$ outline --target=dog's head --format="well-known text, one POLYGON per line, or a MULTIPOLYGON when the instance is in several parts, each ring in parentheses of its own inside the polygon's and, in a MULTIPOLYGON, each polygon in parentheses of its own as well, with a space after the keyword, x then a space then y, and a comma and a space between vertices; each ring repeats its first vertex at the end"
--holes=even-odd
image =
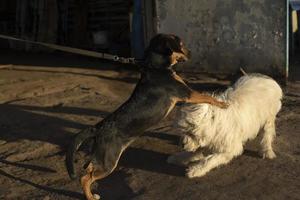
POLYGON ((145 57, 146 63, 148 66, 146 67, 159 68, 169 68, 175 64, 179 62, 183 62, 188 60, 190 57, 190 52, 184 45, 182 41, 178 36, 170 34, 158 34, 152 38, 148 47, 145 52, 145 57))

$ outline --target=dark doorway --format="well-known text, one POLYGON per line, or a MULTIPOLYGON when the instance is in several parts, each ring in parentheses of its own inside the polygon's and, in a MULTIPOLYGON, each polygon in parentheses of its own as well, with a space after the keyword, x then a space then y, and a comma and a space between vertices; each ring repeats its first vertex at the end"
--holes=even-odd
POLYGON ((290 26, 289 27, 289 55, 290 59, 289 68, 289 74, 290 80, 300 80, 300 0, 290 0, 289 11, 289 22, 290 26))

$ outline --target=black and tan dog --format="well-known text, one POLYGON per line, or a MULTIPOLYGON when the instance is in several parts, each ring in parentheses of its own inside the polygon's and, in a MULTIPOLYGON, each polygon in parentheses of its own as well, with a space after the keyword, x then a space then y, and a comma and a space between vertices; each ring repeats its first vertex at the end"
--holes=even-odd
POLYGON ((150 44, 145 53, 145 62, 143 71, 140 79, 133 93, 128 100, 115 111, 93 127, 84 130, 76 135, 67 152, 66 161, 68 172, 71 178, 75 178, 74 159, 75 153, 83 142, 88 139, 94 138, 94 151, 91 159, 86 168, 87 174, 81 178, 81 182, 85 195, 88 200, 94 200, 91 190, 91 184, 95 181, 103 178, 110 174, 115 168, 123 151, 146 130, 159 122, 166 117, 173 108, 177 102, 204 103, 208 103, 223 108, 227 105, 218 101, 212 97, 197 92, 190 89, 178 75, 173 71, 172 66, 178 62, 187 60, 189 56, 189 52, 184 46, 180 38, 174 35, 159 34, 150 40, 150 44))

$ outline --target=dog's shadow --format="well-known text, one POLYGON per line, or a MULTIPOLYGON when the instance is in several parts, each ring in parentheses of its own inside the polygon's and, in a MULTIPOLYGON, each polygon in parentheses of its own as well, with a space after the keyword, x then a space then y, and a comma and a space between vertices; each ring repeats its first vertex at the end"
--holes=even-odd
MULTIPOLYGON (((68 190, 55 188, 44 185, 38 184, 28 180, 21 178, 17 177, 6 172, 0 169, 0 175, 7 178, 17 181, 23 184, 29 185, 35 188, 40 190, 58 195, 62 195, 63 196, 72 198, 77 199, 82 199, 85 197, 80 193, 68 190)), ((1 199, 1 195, 0 193, 0 197, 1 199)), ((5 196, 4 198, 6 198, 5 196)))
MULTIPOLYGON (((63 155, 67 143, 73 134, 63 128, 68 127, 79 129, 84 129, 87 125, 69 120, 60 118, 53 116, 48 116, 30 111, 41 111, 49 113, 66 113, 80 115, 99 116, 104 117, 109 113, 107 112, 96 110, 67 107, 44 107, 20 105, 8 104, 2 104, 0 108, 3 114, 0 117, 0 130, 4 133, 0 136, 0 140, 11 142, 22 139, 42 141, 51 143, 60 146, 62 150, 59 152, 59 156, 63 155), (43 124, 47 123, 47 130, 42 129, 44 134, 40 134, 42 130, 39 126, 34 126, 33 124, 43 124), (20 129, 14 121, 25 123, 27 129, 20 129), (10 118, 15 119, 9 121, 10 118)), ((160 144, 168 143, 175 144, 177 140, 175 136, 162 133, 145 133, 147 138, 152 138, 150 143, 145 150, 143 145, 137 148, 133 147, 127 149, 122 156, 119 165, 120 167, 137 169, 175 176, 183 176, 184 172, 182 168, 173 165, 169 165, 166 161, 169 154, 164 151, 157 152, 155 142, 159 141, 160 144)), ((134 195, 138 195, 131 190, 126 182, 126 174, 124 170, 116 170, 115 172, 102 181, 99 182, 100 186, 98 191, 104 199, 131 199, 134 195)), ((78 199, 82 199, 82 194, 63 188, 58 189, 53 187, 31 181, 8 173, 3 170, 0 175, 4 176, 11 180, 18 181, 42 191, 48 192, 60 196, 64 196, 78 199)), ((9 155, 2 155, 0 158, 0 164, 7 165, 17 168, 24 168, 29 170, 38 171, 45 173, 61 173, 53 168, 44 167, 46 164, 37 165, 29 163, 17 162, 11 162, 5 158, 9 155)), ((52 154, 48 156, 54 156, 52 154)))
POLYGON ((167 161, 169 154, 157 152, 149 150, 142 149, 136 148, 129 148, 124 154, 119 164, 123 167, 137 169, 154 172, 157 173, 161 174, 165 174, 173 176, 184 176, 184 168, 179 166, 168 164, 167 161))
POLYGON ((261 158, 261 156, 258 152, 253 150, 245 149, 243 153, 243 155, 250 157, 257 158, 261 158))
POLYGON ((140 192, 135 192, 130 188, 126 182, 126 177, 127 177, 126 173, 120 170, 117 170, 107 177, 98 181, 97 180, 97 184, 94 184, 92 189, 93 193, 101 195, 101 199, 117 199, 128 200, 140 195, 140 192))
POLYGON ((162 147, 166 142, 170 144, 176 144, 178 141, 178 137, 160 132, 160 133, 147 132, 144 136, 148 138, 146 142, 141 138, 139 147, 129 147, 122 155, 118 164, 119 169, 115 170, 112 174, 105 178, 97 182, 97 188, 95 188, 95 192, 100 194, 102 199, 122 199, 127 200, 139 196, 143 193, 143 190, 135 192, 129 187, 127 181, 128 175, 126 171, 129 169, 146 171, 151 172, 173 176, 184 177, 185 168, 173 165, 167 163, 167 159, 170 154, 168 153, 162 153, 164 148, 166 152, 170 151, 166 147, 162 147), (149 150, 149 148, 156 149, 154 150, 149 150), (158 139, 160 144, 157 145, 158 139), (159 147, 157 149, 152 146, 159 147), (160 150, 161 152, 155 151, 160 150))

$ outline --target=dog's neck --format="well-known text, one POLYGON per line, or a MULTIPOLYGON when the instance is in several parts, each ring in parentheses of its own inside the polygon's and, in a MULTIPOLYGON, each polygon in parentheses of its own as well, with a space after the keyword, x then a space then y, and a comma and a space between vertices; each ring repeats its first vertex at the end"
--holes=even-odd
POLYGON ((165 55, 159 54, 154 52, 150 52, 147 56, 145 60, 145 62, 146 68, 157 69, 168 69, 172 70, 172 66, 170 57, 169 57, 165 55))

